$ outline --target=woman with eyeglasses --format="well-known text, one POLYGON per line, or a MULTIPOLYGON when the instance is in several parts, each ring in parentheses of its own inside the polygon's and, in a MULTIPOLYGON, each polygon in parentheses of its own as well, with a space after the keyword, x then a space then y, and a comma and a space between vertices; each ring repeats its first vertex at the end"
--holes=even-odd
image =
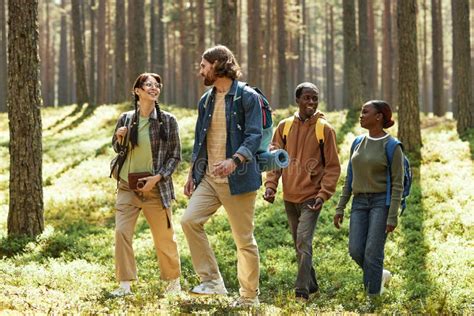
POLYGON ((120 285, 110 296, 117 297, 132 294, 130 286, 132 281, 137 280, 137 271, 132 244, 134 229, 141 209, 150 227, 160 268, 160 278, 167 282, 165 293, 176 293, 180 291, 180 260, 171 217, 171 203, 175 196, 171 175, 175 170, 181 158, 181 148, 176 118, 171 114, 161 110, 158 101, 162 86, 162 80, 158 74, 150 73, 142 73, 136 80, 133 86, 134 110, 122 114, 118 120, 112 140, 114 148, 118 153, 118 148, 128 142, 128 153, 119 173, 116 206, 115 227, 115 263, 116 277, 120 285), (140 178, 131 181, 138 174, 140 178))
POLYGON ((392 162, 390 166, 386 149, 388 143, 394 141, 393 137, 384 130, 394 125, 391 108, 385 101, 377 100, 371 100, 363 105, 360 115, 360 126, 368 130, 368 135, 359 136, 352 145, 349 166, 342 193, 333 219, 335 227, 339 229, 344 217, 344 210, 352 194, 353 197, 350 217, 349 236, 349 253, 353 260, 362 268, 364 287, 369 295, 378 295, 382 293, 385 285, 391 278, 391 273, 384 268, 384 248, 387 234, 393 231, 397 225, 398 211, 400 207, 403 188, 404 169, 402 148, 398 144, 394 149, 392 162))

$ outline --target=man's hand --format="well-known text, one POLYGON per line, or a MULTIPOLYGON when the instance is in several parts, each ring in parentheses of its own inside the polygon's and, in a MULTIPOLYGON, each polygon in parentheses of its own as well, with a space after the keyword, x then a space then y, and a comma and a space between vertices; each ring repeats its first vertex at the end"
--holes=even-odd
POLYGON ((214 169, 212 173, 214 176, 221 177, 225 177, 232 173, 236 168, 237 167, 235 163, 232 159, 227 159, 213 164, 214 169))
POLYGON ((335 227, 338 229, 341 227, 343 221, 344 215, 342 214, 335 214, 333 218, 333 222, 335 227))
POLYGON ((188 176, 187 180, 184 187, 184 194, 189 198, 190 198, 194 191, 195 187, 194 181, 193 181, 191 173, 188 176))
POLYGON ((270 203, 274 203, 276 191, 271 188, 266 188, 265 192, 263 196, 264 200, 270 203))
POLYGON ((394 231, 395 230, 395 226, 391 225, 388 225, 387 223, 386 228, 386 233, 390 233, 394 231))
POLYGON ((308 205, 308 208, 313 211, 318 212, 320 211, 322 207, 324 202, 322 198, 318 197, 317 197, 313 205, 308 205))

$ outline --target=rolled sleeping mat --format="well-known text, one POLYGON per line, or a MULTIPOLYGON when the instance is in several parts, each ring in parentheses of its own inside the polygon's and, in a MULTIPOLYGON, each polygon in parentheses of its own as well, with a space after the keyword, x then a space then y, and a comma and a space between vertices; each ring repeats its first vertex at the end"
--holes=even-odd
POLYGON ((257 160, 260 171, 264 172, 288 167, 289 163, 289 155, 285 150, 281 149, 271 151, 267 151, 257 154, 257 160))

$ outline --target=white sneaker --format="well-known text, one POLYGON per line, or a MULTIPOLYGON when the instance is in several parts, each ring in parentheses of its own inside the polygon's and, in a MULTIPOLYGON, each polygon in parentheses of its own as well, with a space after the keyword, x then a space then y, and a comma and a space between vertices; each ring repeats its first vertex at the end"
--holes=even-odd
POLYGON ((239 298, 234 301, 231 305, 233 307, 258 307, 260 303, 259 304, 259 300, 257 296, 252 298, 250 297, 246 297, 240 296, 239 298))
POLYGON ((392 277, 391 272, 387 270, 384 269, 382 274, 381 287, 380 294, 382 294, 385 290, 384 286, 387 285, 390 281, 392 277))
POLYGON ((176 294, 180 292, 181 290, 180 282, 180 278, 176 278, 176 279, 168 281, 168 283, 165 289, 165 293, 170 294, 176 294))
POLYGON ((228 293, 222 280, 211 280, 209 281, 205 281, 198 285, 194 287, 191 291, 191 292, 196 294, 211 295, 225 295, 228 293))
POLYGON ((129 288, 128 290, 121 287, 118 288, 111 292, 109 294, 110 297, 115 298, 123 297, 128 295, 132 295, 133 293, 129 288))

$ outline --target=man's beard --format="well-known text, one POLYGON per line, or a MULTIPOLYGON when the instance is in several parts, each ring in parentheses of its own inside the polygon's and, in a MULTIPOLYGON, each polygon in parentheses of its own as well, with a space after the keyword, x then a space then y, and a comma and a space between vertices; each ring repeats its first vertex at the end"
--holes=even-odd
POLYGON ((205 86, 209 86, 213 85, 216 80, 216 77, 215 76, 211 74, 212 75, 206 75, 204 78, 204 84, 205 86))

